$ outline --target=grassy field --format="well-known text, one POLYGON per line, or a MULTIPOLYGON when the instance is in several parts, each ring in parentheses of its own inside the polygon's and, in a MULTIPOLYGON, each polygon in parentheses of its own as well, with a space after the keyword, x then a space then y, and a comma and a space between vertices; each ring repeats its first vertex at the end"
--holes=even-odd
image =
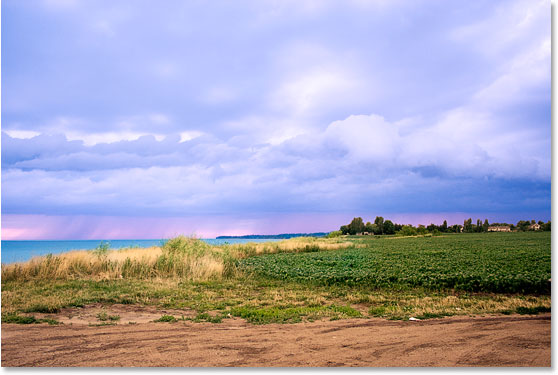
MULTIPOLYGON (((198 312, 195 321, 218 322, 229 317, 241 317, 253 323, 296 322, 303 320, 353 318, 374 316, 391 319, 430 318, 452 315, 530 313, 550 311, 551 236, 548 232, 527 232, 523 233, 485 233, 406 238, 387 237, 379 238, 296 239, 276 243, 236 245, 214 247, 197 240, 181 237, 169 241, 163 248, 83 251, 39 258, 26 263, 2 266, 2 321, 7 322, 41 322, 19 318, 37 313, 55 313, 64 307, 82 307, 90 303, 155 305, 166 308, 190 309, 198 312)), ((175 321, 169 317, 160 321, 175 321)))
POLYGON ((390 288, 425 287, 433 290, 451 289, 476 292, 531 293, 550 294, 550 234, 523 232, 513 234, 497 233, 474 235, 457 235, 416 238, 392 238, 363 241, 356 248, 332 252, 321 252, 292 255, 286 254, 251 257, 241 261, 242 268, 252 270, 261 276, 327 285, 362 285, 381 288, 390 288))

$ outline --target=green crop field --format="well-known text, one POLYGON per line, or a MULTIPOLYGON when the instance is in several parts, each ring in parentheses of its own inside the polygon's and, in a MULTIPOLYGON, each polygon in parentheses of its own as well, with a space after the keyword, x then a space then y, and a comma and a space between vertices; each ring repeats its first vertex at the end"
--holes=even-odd
POLYGON ((241 267, 262 276, 285 280, 328 285, 360 285, 395 288, 422 287, 430 289, 450 289, 477 292, 520 293, 550 294, 551 258, 551 232, 524 232, 520 233, 488 233, 451 235, 435 237, 403 238, 375 238, 356 240, 354 248, 332 251, 292 254, 273 254, 246 258, 240 262, 241 267))
MULTIPOLYGON (((196 312, 188 319, 216 322, 232 317, 240 317, 254 323, 285 323, 305 320, 380 317, 389 319, 430 318, 457 315, 508 314, 533 314, 550 311, 551 237, 550 232, 520 232, 508 233, 448 234, 440 236, 408 237, 349 237, 324 239, 306 238, 273 243, 212 247, 195 239, 176 238, 162 248, 110 251, 78 252, 45 257, 32 262, 2 266, 2 321, 14 323, 53 323, 63 308, 81 309, 93 304, 153 305, 163 309, 183 309, 196 312), (130 265, 134 265, 138 272, 130 272, 130 265)), ((157 322, 177 322, 179 316, 162 319, 157 322)))

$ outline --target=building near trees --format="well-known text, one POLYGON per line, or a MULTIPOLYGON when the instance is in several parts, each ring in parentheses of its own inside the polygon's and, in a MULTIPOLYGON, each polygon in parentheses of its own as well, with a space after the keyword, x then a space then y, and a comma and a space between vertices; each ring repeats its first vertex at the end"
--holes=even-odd
POLYGON ((511 232, 511 227, 509 226, 488 226, 488 231, 491 232, 511 232))
POLYGON ((539 230, 541 229, 541 225, 537 223, 534 223, 529 226, 529 230, 535 230, 533 231, 539 230))

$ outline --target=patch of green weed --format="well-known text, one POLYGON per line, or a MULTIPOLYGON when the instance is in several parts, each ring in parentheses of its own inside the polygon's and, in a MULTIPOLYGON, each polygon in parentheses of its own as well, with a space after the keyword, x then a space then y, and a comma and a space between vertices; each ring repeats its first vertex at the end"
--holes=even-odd
POLYGON ((36 304, 24 309, 24 312, 28 312, 47 313, 56 313, 60 312, 60 308, 52 306, 41 304, 36 304))
POLYGON ((2 319, 1 322, 4 323, 25 324, 30 324, 37 323, 37 319, 33 316, 23 316, 15 314, 5 314, 7 315, 2 315, 2 319))
POLYGON ((120 320, 120 316, 118 315, 109 315, 105 312, 104 311, 97 314, 97 316, 98 320, 103 321, 116 321, 120 320))
POLYGON ((535 307, 529 307, 531 308, 525 307, 518 307, 515 311, 519 314, 526 314, 535 315, 540 313, 551 312, 551 307, 537 306, 535 307))
POLYGON ((177 320, 174 316, 170 315, 164 315, 159 318, 159 319, 153 321, 156 322, 167 322, 172 323, 177 321, 177 320))
POLYGON ((62 323, 54 319, 48 318, 38 319, 33 316, 24 316, 16 314, 3 314, 1 319, 2 323, 25 324, 30 324, 47 323, 50 325, 57 325, 62 323))

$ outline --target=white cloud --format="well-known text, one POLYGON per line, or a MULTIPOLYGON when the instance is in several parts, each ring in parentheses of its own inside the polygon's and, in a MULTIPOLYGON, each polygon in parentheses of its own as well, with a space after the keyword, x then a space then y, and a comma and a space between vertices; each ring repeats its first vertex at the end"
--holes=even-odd
POLYGON ((201 136, 203 135, 203 133, 198 131, 185 131, 180 133, 180 143, 185 142, 201 136))
POLYGON ((345 72, 339 70, 316 68, 316 69, 294 77, 281 85, 272 95, 270 99, 271 107, 278 110, 285 111, 292 116, 304 116, 309 114, 313 111, 318 111, 325 107, 338 106, 355 97, 354 93, 358 87, 358 81, 345 72))
POLYGON ((234 120, 226 121, 220 125, 224 130, 237 134, 231 138, 235 144, 253 147, 254 145, 265 144, 277 145, 291 138, 317 130, 315 126, 301 117, 295 116, 275 116, 271 115, 265 116, 257 116, 256 115, 234 120))
POLYGON ((296 40, 278 48, 272 55, 274 63, 272 84, 267 96, 267 106, 273 113, 278 114, 285 118, 296 118, 300 119, 323 114, 333 110, 352 107, 372 100, 371 92, 374 85, 374 78, 365 72, 356 54, 350 50, 339 49, 334 52, 322 44, 296 40))
MULTIPOLYGON (((159 141, 164 139, 169 133, 168 128, 174 124, 170 116, 164 113, 152 112, 152 113, 128 116, 121 116, 105 123, 99 125, 81 117, 63 116, 58 116, 44 124, 36 126, 37 131, 25 130, 2 130, 14 138, 30 137, 39 134, 64 134, 68 140, 78 140, 83 141, 86 146, 90 146, 102 143, 112 143, 122 141, 130 141, 135 140, 143 136, 152 136, 159 141)), ((200 132, 190 132, 194 135, 200 132)))
POLYGON ((159 141, 165 138, 165 135, 161 134, 154 134, 122 131, 118 132, 87 133, 72 131, 66 131, 65 134, 67 139, 71 141, 74 140, 78 140, 83 141, 86 146, 90 146, 102 143, 112 143, 122 141, 131 141, 136 140, 143 136, 147 136, 151 135, 155 137, 159 141))
POLYGON ((400 145, 398 142, 399 137, 396 126, 385 121, 383 117, 376 115, 361 115, 357 116, 349 116, 347 119, 331 123, 327 128, 324 134, 325 141, 329 144, 337 142, 347 149, 352 158, 359 160, 372 160, 379 163, 387 159, 391 159, 398 154, 400 145))
POLYGON ((543 180, 550 178, 550 140, 541 137, 537 129, 509 127, 505 121, 497 116, 471 106, 450 110, 432 125, 426 124, 410 127, 403 121, 392 123, 375 114, 354 116, 330 124, 324 132, 303 138, 303 144, 298 144, 297 149, 312 148, 313 144, 321 143, 325 149, 333 150, 338 149, 344 150, 346 156, 337 157, 340 163, 353 166, 362 163, 368 163, 378 178, 383 178, 391 172, 400 173, 418 168, 433 168, 440 173, 464 177, 481 178, 485 176, 504 178, 535 178, 543 180))
POLYGON ((28 130, 9 130, 3 129, 2 131, 9 135, 10 137, 14 138, 23 139, 27 139, 32 138, 40 134, 40 132, 28 130))
POLYGON ((532 41, 533 37, 548 36, 550 31, 550 2, 545 0, 520 0, 518 1, 506 2, 497 5, 491 13, 481 21, 475 23, 457 27, 448 33, 449 38, 457 42, 464 43, 469 47, 481 52, 487 56, 494 58, 501 58, 503 54, 513 53, 524 44, 532 41))
POLYGON ((489 110, 494 110, 496 105, 512 101, 517 101, 521 100, 529 89, 547 86, 550 90, 551 68, 551 42, 549 36, 540 39, 535 43, 519 53, 508 63, 504 65, 502 74, 495 80, 486 87, 476 93, 473 99, 480 105, 482 105, 489 110))

